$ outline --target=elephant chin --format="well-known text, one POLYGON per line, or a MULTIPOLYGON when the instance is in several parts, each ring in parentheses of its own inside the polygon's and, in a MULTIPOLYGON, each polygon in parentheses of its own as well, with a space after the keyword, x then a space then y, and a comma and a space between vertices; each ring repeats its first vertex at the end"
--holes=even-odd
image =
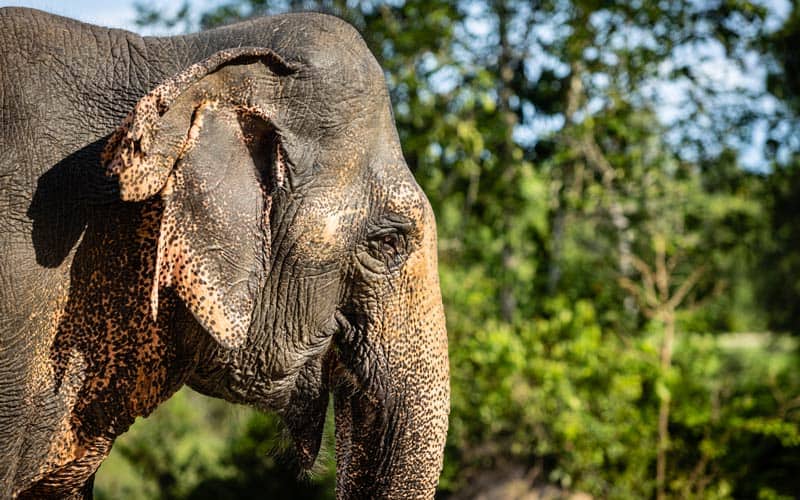
POLYGON ((302 468, 308 470, 313 466, 320 449, 329 399, 331 365, 335 365, 334 355, 327 354, 321 358, 314 358, 305 365, 298 376, 297 383, 287 407, 280 414, 293 440, 299 464, 302 468))

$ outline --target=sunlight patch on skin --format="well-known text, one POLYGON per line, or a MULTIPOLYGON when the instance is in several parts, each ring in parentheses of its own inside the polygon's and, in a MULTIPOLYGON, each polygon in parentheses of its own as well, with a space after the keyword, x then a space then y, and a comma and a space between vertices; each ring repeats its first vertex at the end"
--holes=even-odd
POLYGON ((332 213, 325 218, 323 230, 321 235, 322 237, 322 242, 333 245, 336 242, 338 234, 341 216, 343 214, 337 213, 332 213))
POLYGON ((341 239, 341 235, 344 231, 343 225, 351 224, 359 217, 364 217, 367 211, 363 208, 357 209, 339 209, 330 213, 324 218, 323 227, 321 233, 321 243, 332 245, 336 245, 341 239))
MULTIPOLYGON (((48 342, 44 342, 36 346, 34 357, 36 361, 30 373, 26 394, 36 394, 40 391, 42 387, 48 387, 52 385, 54 380, 53 366, 50 362, 50 346, 63 316, 68 299, 68 294, 63 285, 59 284, 57 288, 56 298, 47 309, 53 312, 48 324, 47 331, 52 333, 48 342)), ((32 322, 40 313, 34 311, 28 319, 32 322)))

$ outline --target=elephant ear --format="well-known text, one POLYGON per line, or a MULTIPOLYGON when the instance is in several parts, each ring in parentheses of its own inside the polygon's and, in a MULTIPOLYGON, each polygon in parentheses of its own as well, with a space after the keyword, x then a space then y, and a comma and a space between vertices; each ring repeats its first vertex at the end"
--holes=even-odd
POLYGON ((245 48, 220 52, 186 70, 160 85, 140 100, 109 140, 102 157, 110 174, 118 177, 122 200, 139 201, 160 194, 163 205, 151 299, 152 315, 157 316, 159 287, 172 287, 205 329, 225 348, 242 347, 249 330, 257 296, 269 271, 270 253, 270 212, 273 191, 283 185, 286 166, 279 133, 271 120, 276 111, 270 102, 254 103, 254 86, 277 88, 281 77, 293 73, 293 68, 267 49, 245 48))

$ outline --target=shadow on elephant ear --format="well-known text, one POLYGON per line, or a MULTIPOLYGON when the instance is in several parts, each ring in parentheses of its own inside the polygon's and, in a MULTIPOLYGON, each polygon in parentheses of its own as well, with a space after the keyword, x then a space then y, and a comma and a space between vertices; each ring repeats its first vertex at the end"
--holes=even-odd
MULTIPOLYGON (((55 405, 61 408, 56 425, 59 430, 53 440, 49 459, 56 468, 54 474, 79 478, 81 470, 90 471, 99 466, 115 436, 125 431, 137 416, 148 414, 183 384, 198 355, 197 342, 204 336, 191 334, 197 327, 188 311, 171 291, 165 290, 161 299, 164 311, 155 321, 151 314, 149 299, 155 273, 156 251, 163 203, 157 198, 135 203, 120 201, 115 179, 108 179, 98 160, 105 142, 105 138, 86 146, 65 158, 41 176, 28 215, 33 222, 32 238, 38 263, 51 269, 63 265, 71 258, 64 306, 57 318, 48 355, 53 376, 55 405)), ((57 482, 54 477, 44 479, 41 486, 57 482)))
POLYGON ((80 391, 74 403, 73 417, 77 432, 88 437, 123 432, 136 416, 148 414, 183 383, 198 351, 192 343, 203 336, 189 334, 197 326, 180 300, 171 290, 165 291, 161 300, 164 305, 163 312, 155 320, 151 313, 149 295, 155 275, 156 249, 162 209, 161 199, 151 199, 140 203, 122 203, 94 208, 95 214, 89 219, 71 265, 68 297, 50 352, 57 385, 75 384, 80 391))
POLYGON ((94 215, 94 208, 100 205, 106 205, 119 200, 119 190, 117 180, 106 177, 104 167, 100 166, 99 157, 108 138, 104 137, 75 151, 54 165, 38 178, 36 191, 26 214, 33 224, 32 239, 38 265, 49 268, 58 267, 75 247, 88 223, 88 219, 94 215))
POLYGON ((102 138, 74 152, 53 166, 39 178, 37 188, 27 214, 32 222, 32 240, 38 264, 50 268, 62 266, 70 259, 63 308, 56 316, 52 340, 47 354, 53 379, 53 400, 47 404, 57 409, 46 416, 57 431, 53 437, 47 460, 51 471, 28 493, 34 497, 45 497, 58 491, 47 489, 88 477, 105 457, 115 436, 127 429, 136 416, 148 414, 182 384, 197 355, 197 346, 189 345, 201 336, 189 334, 193 326, 190 315, 174 295, 165 291, 162 301, 171 314, 162 314, 156 323, 150 315, 149 292, 153 282, 157 239, 162 201, 153 199, 138 203, 120 202, 116 179, 107 178, 98 158, 107 138, 102 138), (168 332, 181 332, 181 339, 172 338, 168 332))

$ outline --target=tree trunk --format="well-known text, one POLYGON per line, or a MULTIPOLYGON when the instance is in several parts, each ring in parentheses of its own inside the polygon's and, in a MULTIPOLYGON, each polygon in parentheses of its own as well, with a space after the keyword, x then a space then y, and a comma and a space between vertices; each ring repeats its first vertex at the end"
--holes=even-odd
MULTIPOLYGON (((506 127, 506 138, 500 143, 496 154, 500 162, 513 171, 507 172, 510 182, 514 182, 517 176, 516 167, 517 162, 512 158, 513 139, 512 134, 517 118, 511 109, 510 100, 513 93, 511 87, 514 74, 514 58, 508 34, 508 28, 513 14, 510 10, 507 2, 501 0, 494 3, 494 9, 498 18, 498 28, 500 51, 498 63, 500 75, 498 93, 498 110, 504 119, 506 127)), ((503 245, 501 257, 501 262, 504 278, 502 282, 499 295, 502 320, 512 322, 517 305, 513 283, 515 250, 507 240, 503 245)), ((507 235, 512 224, 507 215, 503 223, 507 235)))
MULTIPOLYGON (((660 404, 658 422, 658 438, 656 479, 657 485, 657 500, 665 500, 666 478, 666 457, 669 446, 669 431, 668 427, 669 421, 671 393, 666 393, 662 398, 660 404)), ((660 366, 662 375, 667 373, 671 366, 671 362, 675 332, 675 312, 673 308, 669 308, 663 312, 664 335, 660 355, 660 366)))

